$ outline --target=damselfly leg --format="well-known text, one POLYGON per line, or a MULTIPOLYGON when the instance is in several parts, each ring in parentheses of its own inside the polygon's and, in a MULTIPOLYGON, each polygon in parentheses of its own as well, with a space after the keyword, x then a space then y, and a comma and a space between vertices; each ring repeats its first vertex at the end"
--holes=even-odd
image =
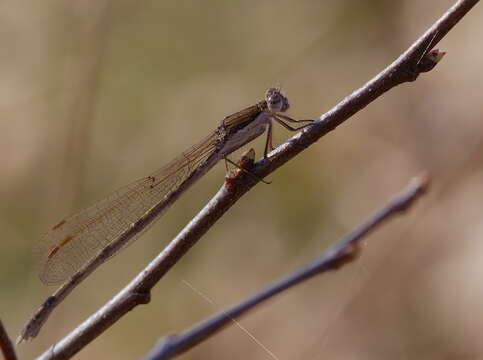
MULTIPOLYGON (((302 129, 311 125, 315 121, 310 119, 304 120, 297 120, 285 115, 279 113, 275 113, 270 117, 274 120, 288 130, 294 132, 302 129), (286 121, 293 123, 308 123, 298 127, 293 127, 287 124, 286 121)), ((267 158, 268 153, 273 150, 272 139, 273 139, 272 128, 272 124, 270 121, 267 125, 267 136, 265 146, 264 154, 264 158, 267 158)))

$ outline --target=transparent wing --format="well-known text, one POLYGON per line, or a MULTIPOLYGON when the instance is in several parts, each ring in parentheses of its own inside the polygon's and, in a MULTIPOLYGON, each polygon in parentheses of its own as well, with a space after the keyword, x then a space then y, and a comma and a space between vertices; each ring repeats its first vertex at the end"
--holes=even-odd
POLYGON ((63 282, 74 274, 106 246, 115 240, 150 209, 157 204, 164 201, 166 195, 175 190, 216 150, 218 134, 214 133, 186 151, 169 163, 149 176, 138 180, 116 191, 107 197, 88 208, 54 225, 42 238, 38 251, 40 257, 39 266, 39 277, 44 284, 58 284, 63 282))

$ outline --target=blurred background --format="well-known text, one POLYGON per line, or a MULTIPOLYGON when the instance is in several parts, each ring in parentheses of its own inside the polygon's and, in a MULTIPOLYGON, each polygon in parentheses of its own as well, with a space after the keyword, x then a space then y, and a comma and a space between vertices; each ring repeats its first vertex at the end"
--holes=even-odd
MULTIPOLYGON (((292 118, 316 118, 388 65, 455 1, 330 0, 326 1, 95 1, 3 1, 0 5, 0 162, 0 229, 0 317, 14 339, 34 310, 56 289, 40 283, 32 250, 44 231, 64 217, 87 206, 121 186, 149 174, 206 135, 225 116, 262 99, 266 87, 281 85, 290 100, 292 118)), ((437 47, 449 52, 435 70, 392 90, 269 177, 271 185, 260 184, 237 203, 154 289, 151 304, 136 308, 78 354, 76 359, 141 359, 161 336, 179 331, 236 302, 310 260, 369 215, 424 168, 432 172, 434 179, 432 191, 410 211, 368 237, 360 259, 341 270, 312 280, 288 292, 241 319, 241 324, 279 359, 482 359, 483 243, 483 128, 481 27, 483 12, 477 5, 437 47), (210 304, 198 292, 213 300, 210 304)), ((19 347, 20 358, 31 359, 68 333, 127 284, 207 202, 224 181, 224 164, 220 164, 178 201, 155 226, 136 243, 97 270, 58 307, 36 339, 19 347)), ((232 327, 184 355, 182 359, 271 359, 270 355, 237 327, 232 327)), ((274 127, 277 144, 291 135, 280 127, 274 127)), ((259 156, 263 153, 263 138, 253 142, 259 156)))

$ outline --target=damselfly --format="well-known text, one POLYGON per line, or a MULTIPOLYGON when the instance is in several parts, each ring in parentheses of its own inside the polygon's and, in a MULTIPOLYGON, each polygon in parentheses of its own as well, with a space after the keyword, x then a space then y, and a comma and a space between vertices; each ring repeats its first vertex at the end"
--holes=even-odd
POLYGON ((39 274, 41 281, 46 284, 58 284, 67 280, 86 264, 93 260, 108 245, 111 253, 103 255, 102 262, 116 253, 133 240, 150 225, 194 183, 213 167, 217 163, 231 153, 267 131, 264 156, 272 149, 272 119, 289 130, 295 131, 303 127, 295 128, 287 124, 287 120, 294 123, 309 122, 313 120, 295 120, 283 114, 289 107, 288 99, 276 88, 271 88, 266 91, 265 100, 224 118, 216 129, 208 136, 157 171, 122 188, 90 207, 68 218, 62 220, 55 225, 43 236, 40 252, 41 256, 39 274))
MULTIPOLYGON (((271 88, 266 91, 265 100, 224 118, 216 129, 208 136, 157 171, 122 188, 90 207, 57 223, 43 236, 40 248, 41 258, 39 272, 40 279, 47 284, 64 283, 38 309, 22 330, 17 343, 36 336, 52 311, 76 286, 100 265, 134 240, 156 220, 192 185, 222 159, 227 160, 228 155, 267 131, 264 155, 265 159, 272 148, 272 120, 292 131, 296 131, 310 124, 314 120, 295 120, 283 114, 289 107, 288 99, 276 88, 271 88), (295 128, 286 123, 310 123, 295 128)), ((255 153, 249 152, 245 157, 246 161, 236 164, 241 171, 248 172, 255 153)))

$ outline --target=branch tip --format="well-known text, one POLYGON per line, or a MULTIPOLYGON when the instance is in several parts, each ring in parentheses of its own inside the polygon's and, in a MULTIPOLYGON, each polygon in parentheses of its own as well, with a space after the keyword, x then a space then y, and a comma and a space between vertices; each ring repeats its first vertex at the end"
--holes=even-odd
POLYGON ((429 171, 425 171, 410 180, 409 183, 405 189, 394 197, 393 204, 395 210, 401 212, 405 212, 408 208, 412 206, 415 201, 422 195, 428 191, 431 181, 431 177, 429 171))
POLYGON ((429 189, 432 179, 430 172, 426 170, 421 173, 412 179, 411 178, 411 183, 412 183, 420 189, 420 192, 425 192, 429 189))

